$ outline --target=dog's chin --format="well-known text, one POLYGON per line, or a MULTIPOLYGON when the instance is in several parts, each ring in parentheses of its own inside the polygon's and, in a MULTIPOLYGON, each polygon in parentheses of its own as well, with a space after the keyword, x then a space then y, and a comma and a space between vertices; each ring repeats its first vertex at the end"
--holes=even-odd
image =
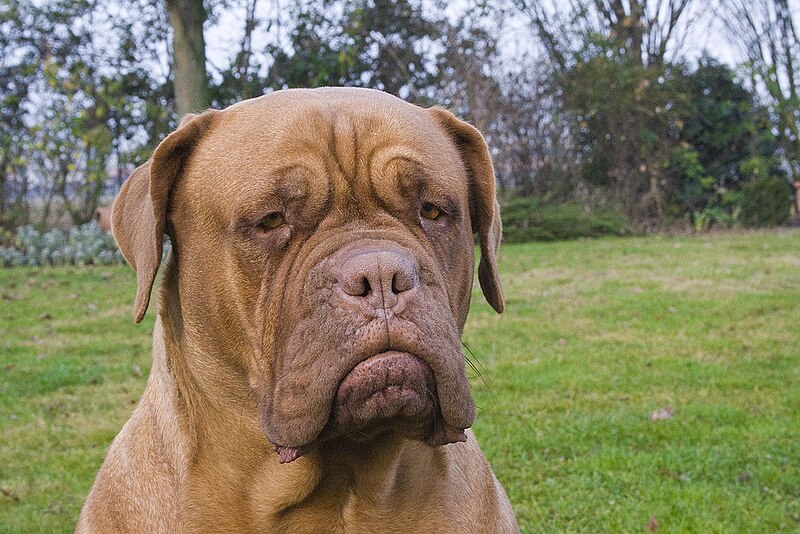
POLYGON ((335 397, 332 416, 332 424, 340 430, 357 429, 366 429, 371 426, 380 426, 387 421, 433 421, 437 407, 435 377, 430 367, 415 356, 407 352, 387 351, 374 356, 358 364, 342 379, 335 397))
POLYGON ((401 437, 423 441, 433 446, 466 441, 465 429, 453 427, 444 421, 439 408, 435 375, 431 368, 419 358, 409 352, 387 351, 372 357, 360 363, 347 374, 340 384, 335 398, 330 427, 336 433, 354 441, 365 441, 389 431, 401 437))
POLYGON ((453 427, 444 421, 439 408, 435 376, 431 368, 419 358, 408 352, 387 351, 364 360, 354 367, 342 380, 335 395, 330 420, 316 442, 300 448, 276 447, 281 463, 291 462, 318 444, 333 439, 345 439, 356 442, 363 442, 382 438, 387 432, 406 439, 419 440, 433 446, 466 441, 465 429, 453 427))

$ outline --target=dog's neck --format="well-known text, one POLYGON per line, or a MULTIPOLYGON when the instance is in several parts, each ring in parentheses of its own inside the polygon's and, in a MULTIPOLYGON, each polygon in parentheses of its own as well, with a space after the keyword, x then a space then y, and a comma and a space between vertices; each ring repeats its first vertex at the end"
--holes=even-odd
MULTIPOLYGON (((261 429, 255 396, 247 388, 243 370, 232 368, 221 374, 218 370, 219 356, 207 351, 198 353, 191 337, 192 328, 184 328, 178 296, 176 292, 161 299, 161 308, 154 332, 154 368, 147 392, 159 405, 173 408, 156 416, 158 426, 163 428, 164 441, 181 483, 180 492, 189 492, 180 498, 200 499, 194 502, 221 501, 240 509, 256 522, 266 525, 326 509, 344 521, 346 508, 357 507, 359 502, 396 504, 401 495, 412 493, 404 486, 410 480, 434 480, 445 467, 445 451, 419 443, 385 435, 380 438, 358 443, 344 439, 323 443, 290 464, 281 464, 261 429), (266 494, 271 495, 268 503, 261 496, 266 494)), ((161 292, 175 291, 169 280, 165 280, 161 292)))

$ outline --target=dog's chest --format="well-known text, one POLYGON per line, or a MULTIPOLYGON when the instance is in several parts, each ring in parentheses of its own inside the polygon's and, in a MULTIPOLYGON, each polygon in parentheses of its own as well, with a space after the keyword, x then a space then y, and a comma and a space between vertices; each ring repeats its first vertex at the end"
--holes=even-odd
MULTIPOLYGON (((426 507, 421 496, 395 491, 401 488, 389 487, 377 492, 372 488, 366 492, 358 490, 351 480, 339 477, 325 477, 303 498, 296 503, 279 511, 275 511, 276 496, 274 486, 271 502, 265 502, 264 497, 259 503, 256 495, 250 495, 254 521, 258 526, 253 530, 261 532, 355 534, 369 534, 377 532, 406 532, 427 531, 424 527, 431 518, 427 518, 426 507)), ((296 487, 293 493, 296 498, 303 492, 303 488, 296 487)))

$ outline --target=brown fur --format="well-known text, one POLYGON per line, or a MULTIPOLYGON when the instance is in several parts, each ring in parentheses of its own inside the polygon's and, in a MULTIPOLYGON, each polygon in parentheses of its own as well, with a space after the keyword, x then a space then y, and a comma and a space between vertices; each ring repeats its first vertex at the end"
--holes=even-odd
MULTIPOLYGON (((126 182, 113 208, 112 226, 120 248, 138 275, 134 319, 143 318, 160 260, 162 235, 170 235, 174 251, 163 275, 153 345, 153 367, 141 402, 110 448, 82 512, 76 532, 338 532, 519 532, 509 503, 470 431, 464 443, 454 442, 475 417, 459 345, 469 305, 473 272, 473 231, 481 244, 479 279, 486 298, 499 313, 504 305, 495 262, 501 232, 491 162, 482 136, 443 109, 424 110, 377 91, 353 89, 287 90, 187 119, 126 182), (338 387, 346 382, 357 392, 375 378, 362 363, 385 350, 411 354, 426 370, 435 390, 408 400, 350 405, 338 387), (362 268, 385 295, 384 277, 407 272, 415 287, 401 289, 394 307, 370 304, 343 285, 362 268), (419 217, 421 202, 445 206, 446 217, 436 221, 419 217), (267 232, 258 226, 266 213, 284 212, 287 224, 267 232), (275 449, 293 450, 302 456, 289 463, 279 463, 275 449), (389 271, 368 261, 394 262, 389 271)), ((402 386, 413 393, 427 384, 414 373, 402 386)))
POLYGON ((94 212, 92 219, 97 223, 101 230, 105 233, 109 233, 111 230, 111 207, 97 207, 94 212))

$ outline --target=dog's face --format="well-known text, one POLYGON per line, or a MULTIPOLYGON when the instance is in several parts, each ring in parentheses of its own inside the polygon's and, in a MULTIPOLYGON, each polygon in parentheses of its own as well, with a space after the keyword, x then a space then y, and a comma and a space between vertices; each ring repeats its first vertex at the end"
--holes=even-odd
POLYGON ((215 347, 257 395, 263 432, 287 462, 318 442, 343 436, 356 440, 370 439, 389 431, 438 445, 462 440, 475 415, 459 339, 469 307, 474 259, 473 232, 479 234, 481 245, 480 281, 489 302, 500 312, 503 304, 494 261, 500 229, 494 193, 494 178, 485 143, 478 132, 442 109, 424 110, 377 91, 350 89, 284 91, 241 103, 221 112, 211 111, 190 119, 160 145, 150 162, 134 172, 114 206, 114 234, 137 275, 136 319, 143 317, 158 262, 162 233, 172 238, 183 326, 198 347, 215 347))

